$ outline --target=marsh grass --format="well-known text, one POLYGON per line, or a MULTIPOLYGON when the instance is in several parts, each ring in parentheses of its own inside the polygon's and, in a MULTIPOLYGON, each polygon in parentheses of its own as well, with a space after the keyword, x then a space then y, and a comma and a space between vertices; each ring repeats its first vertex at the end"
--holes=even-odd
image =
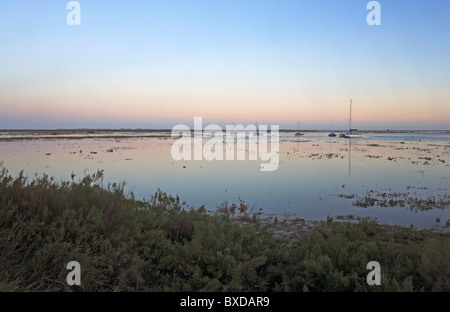
POLYGON ((272 226, 263 224, 243 201, 236 205, 225 205, 214 214, 208 213, 204 207, 194 208, 159 190, 149 200, 137 201, 132 194, 126 192, 124 183, 103 185, 103 172, 87 174, 79 180, 59 182, 47 175, 35 176, 31 181, 22 172, 16 177, 10 176, 5 168, 0 168, 0 291, 263 291, 450 291, 450 254, 449 235, 381 225, 371 221, 349 222, 336 222, 330 218, 295 238, 276 238, 272 226), (378 261, 382 268, 382 286, 369 287, 366 282, 368 261, 378 261), (68 286, 66 264, 71 261, 78 261, 81 266, 81 286, 68 286), (244 224, 234 221, 230 215, 233 211, 255 221, 244 224))

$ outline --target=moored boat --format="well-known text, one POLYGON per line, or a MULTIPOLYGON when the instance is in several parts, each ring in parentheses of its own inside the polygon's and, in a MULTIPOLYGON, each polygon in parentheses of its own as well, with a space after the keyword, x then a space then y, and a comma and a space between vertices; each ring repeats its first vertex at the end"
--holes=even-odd
POLYGON ((303 136, 304 134, 300 132, 300 122, 298 122, 298 129, 296 133, 295 132, 295 136, 303 136))
POLYGON ((350 130, 344 134, 344 137, 347 138, 361 138, 362 136, 362 135, 357 129, 353 129, 351 128, 352 112, 352 100, 350 100, 350 130))

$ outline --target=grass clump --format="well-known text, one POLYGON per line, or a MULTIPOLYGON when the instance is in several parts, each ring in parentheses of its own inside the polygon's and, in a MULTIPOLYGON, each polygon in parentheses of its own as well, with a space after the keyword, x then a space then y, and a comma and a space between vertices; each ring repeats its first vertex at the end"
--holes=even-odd
POLYGON ((103 185, 102 171, 84 177, 79 181, 59 182, 48 176, 36 177, 31 181, 21 173, 14 179, 4 167, 0 170, 0 291, 260 291, 399 291, 403 290, 426 291, 450 291, 450 250, 448 235, 380 225, 369 221, 362 221, 356 224, 328 221, 319 225, 294 242, 275 237, 269 228, 258 223, 236 223, 230 216, 230 212, 246 213, 247 209, 242 200, 238 206, 222 207, 226 213, 209 214, 203 206, 196 209, 159 190, 149 200, 139 201, 124 191, 125 183, 103 185), (382 269, 382 285, 375 287, 366 285, 367 267, 369 261, 379 261, 382 269), (67 271, 66 266, 69 261, 78 261, 81 266, 81 286, 68 286, 66 282, 67 271))

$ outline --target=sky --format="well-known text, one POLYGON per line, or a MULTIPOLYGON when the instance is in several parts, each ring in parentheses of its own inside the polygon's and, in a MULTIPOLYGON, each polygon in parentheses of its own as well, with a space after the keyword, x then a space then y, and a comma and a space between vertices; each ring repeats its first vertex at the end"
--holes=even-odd
POLYGON ((178 124, 192 125, 196 116, 202 117, 204 124, 252 124, 279 125, 281 129, 296 129, 299 122, 302 130, 347 129, 349 122, 349 104, 352 99, 352 128, 365 129, 450 129, 450 0, 380 0, 381 25, 367 25, 368 0, 140 0, 127 1, 79 0, 81 25, 70 26, 67 22, 67 0, 0 0, 0 129, 119 128, 169 129, 178 124))

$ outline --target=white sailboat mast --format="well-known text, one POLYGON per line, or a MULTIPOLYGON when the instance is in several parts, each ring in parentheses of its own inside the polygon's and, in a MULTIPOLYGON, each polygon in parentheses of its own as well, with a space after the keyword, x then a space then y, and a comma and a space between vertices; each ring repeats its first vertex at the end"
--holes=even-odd
POLYGON ((350 99, 350 122, 349 120, 350 124, 350 131, 352 131, 351 123, 352 113, 352 99, 350 99))

